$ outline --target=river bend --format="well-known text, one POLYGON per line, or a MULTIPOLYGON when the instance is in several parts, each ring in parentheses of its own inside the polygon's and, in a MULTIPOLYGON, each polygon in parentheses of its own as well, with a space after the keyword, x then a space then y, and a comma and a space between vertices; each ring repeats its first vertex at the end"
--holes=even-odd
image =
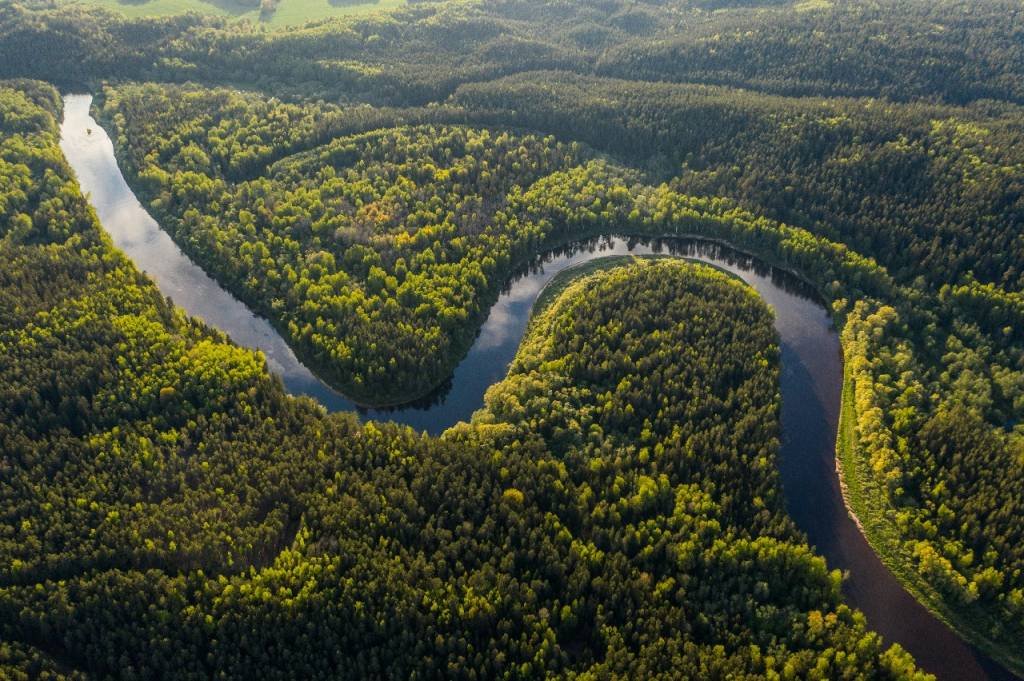
POLYGON ((721 244, 695 239, 657 239, 610 236, 581 242, 540 256, 510 279, 484 323, 474 343, 449 380, 435 394, 411 406, 381 410, 363 409, 325 384, 303 365, 269 322, 255 314, 192 262, 140 204, 119 170, 110 138, 90 115, 91 95, 68 95, 61 130, 61 147, 111 240, 181 308, 230 336, 235 343, 264 352, 271 371, 280 376, 290 394, 311 396, 331 411, 358 410, 363 418, 395 421, 435 434, 471 416, 482 405, 485 389, 503 378, 525 332, 532 306, 543 286, 560 271, 586 261, 611 255, 665 253, 709 263, 737 275, 755 289, 773 310, 781 347, 782 440, 779 459, 787 510, 831 567, 848 571, 844 589, 848 602, 864 612, 870 625, 888 641, 897 642, 912 653, 921 667, 948 681, 1016 678, 958 637, 907 593, 877 557, 845 510, 835 467, 835 449, 843 375, 841 348, 828 314, 809 289, 793 276, 721 244))

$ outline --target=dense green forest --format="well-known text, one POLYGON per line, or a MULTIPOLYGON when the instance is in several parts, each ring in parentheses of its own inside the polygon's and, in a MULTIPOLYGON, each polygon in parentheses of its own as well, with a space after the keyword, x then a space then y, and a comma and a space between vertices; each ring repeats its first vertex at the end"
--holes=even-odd
POLYGON ((507 380, 493 388, 475 419, 434 440, 390 424, 361 424, 349 414, 326 415, 311 402, 287 397, 258 354, 240 349, 174 310, 104 237, 56 148, 57 93, 40 83, 9 82, 0 87, 4 224, 0 294, 11 314, 0 328, 3 491, 0 591, 0 673, 9 678, 316 678, 344 676, 454 678, 561 676, 750 675, 766 678, 915 678, 912 661, 896 647, 888 649, 840 599, 840 576, 809 550, 783 511, 775 463, 778 435, 777 350, 769 311, 751 290, 715 270, 671 261, 638 262, 592 275, 573 284, 536 317, 507 380))
POLYGON ((350 110, 323 106, 307 109, 236 94, 145 85, 107 91, 104 117, 111 119, 128 166, 153 200, 150 205, 179 242, 205 267, 277 323, 300 352, 348 394, 370 402, 404 402, 428 392, 446 377, 461 356, 514 261, 524 257, 537 240, 536 229, 505 218, 507 202, 542 177, 572 165, 579 152, 548 137, 509 134, 442 125, 405 127, 339 136, 319 147, 320 128, 388 124, 391 113, 360 107, 350 110), (305 141, 313 150, 287 156, 305 141), (266 170, 248 173, 253 179, 231 181, 262 165, 266 170))
POLYGON ((451 101, 468 112, 507 111, 507 123, 555 134, 560 138, 577 140, 644 169, 689 194, 732 197, 748 208, 824 235, 874 257, 907 282, 921 275, 938 287, 968 274, 1017 292, 1024 287, 1024 234, 1013 227, 1024 223, 1024 108, 989 102, 963 107, 853 99, 791 98, 757 95, 746 91, 686 84, 648 83, 543 72, 460 86, 451 101))
POLYGON ((416 2, 389 13, 316 23, 286 32, 267 32, 256 26, 191 15, 133 20, 95 8, 51 0, 25 0, 0 7, 0 75, 31 76, 64 84, 112 78, 247 84, 274 92, 371 100, 377 103, 420 104, 445 98, 458 85, 531 70, 554 69, 647 81, 682 81, 729 85, 786 95, 881 96, 897 100, 934 99, 959 104, 987 99, 1024 103, 1024 11, 1015 0, 887 1, 867 3, 851 0, 790 2, 781 0, 605 0, 583 3, 554 0, 498 0, 491 2, 416 2))
MULTIPOLYGON (((881 558, 923 603, 1012 668, 1024 671, 1024 9, 1012 0, 901 2, 722 0, 417 2, 392 13, 321 22, 282 32, 196 15, 139 20, 49 0, 0 4, 0 77, 35 78, 99 95, 101 116, 132 186, 184 251, 276 326, 311 367, 364 403, 391 403, 426 393, 449 375, 516 264, 553 245, 599 233, 694 234, 722 239, 804 276, 831 307, 842 338, 846 372, 840 457, 852 507, 881 558)), ((655 456, 673 437, 658 397, 679 401, 671 423, 706 438, 697 401, 669 377, 699 371, 666 350, 697 342, 673 326, 665 340, 632 338, 628 328, 653 328, 657 314, 692 315, 689 286, 712 286, 716 305, 758 306, 710 274, 659 262, 600 275, 538 316, 508 379, 491 391, 484 413, 439 441, 320 412, 314 404, 288 399, 254 356, 176 312, 104 241, 55 147, 56 92, 36 82, 16 81, 4 88, 1 223, 4 253, 2 358, 4 501, 3 621, 17 633, 0 655, 14 669, 159 672, 160 658, 204 641, 203 660, 275 651, 280 664, 354 620, 337 649, 360 658, 325 660, 310 675, 343 668, 381 676, 515 668, 521 673, 649 675, 675 657, 713 675, 805 664, 825 646, 869 651, 849 667, 910 664, 881 650, 782 517, 775 491, 773 395, 730 406, 729 418, 759 422, 743 441, 709 440, 721 459, 713 466, 655 456), (757 565, 799 565, 801 597, 765 577, 774 619, 750 622, 745 581, 719 585, 710 554, 680 570, 701 583, 673 601, 644 595, 670 576, 664 562, 642 567, 629 526, 642 537, 700 534, 713 523, 727 550, 752 551, 757 565), (613 502, 639 492, 643 476, 667 515, 649 524, 613 502), (825 613, 822 638, 803 639, 792 608, 825 613), (595 592, 573 591, 573 571, 544 573, 548 563, 590 570, 595 592), (97 622, 137 617, 146 627, 104 638, 97 622), (740 594, 704 623, 707 589, 740 594), (767 509, 762 520, 742 516, 732 495, 767 509), (561 624, 568 592, 587 614, 561 624), (665 504, 681 495, 687 511, 677 526, 665 504), (590 295, 617 312, 621 328, 586 301, 590 295), (769 452, 752 470, 740 443, 769 452), (654 634, 658 625, 682 619, 689 628, 654 634), (612 602, 632 620, 606 620, 612 602), (141 653, 146 637, 164 652, 141 653)), ((749 359, 771 345, 752 322, 746 342, 749 359)), ((704 358, 730 349, 697 341, 704 358)))
MULTIPOLYGON (((585 95, 548 73, 549 85, 531 77, 463 88, 443 107, 404 111, 405 117, 435 116, 430 128, 402 126, 338 137, 325 144, 308 134, 308 149, 299 152, 303 115, 334 121, 346 112, 321 103, 305 114, 264 97, 174 86, 124 85, 107 89, 104 115, 117 133, 120 152, 152 206, 190 252, 280 325, 311 361, 356 395, 410 396, 440 381, 464 350, 456 339, 466 338, 519 257, 568 239, 597 233, 698 234, 726 239, 803 273, 830 303, 842 326, 852 399, 845 419, 857 421, 859 447, 845 454, 849 477, 860 475, 862 513, 887 520, 881 539, 888 559, 936 607, 975 623, 981 637, 1012 648, 1024 631, 1020 470, 1021 445, 1019 430, 1008 429, 1024 406, 1019 279, 1024 255, 1019 224, 1024 165, 1016 161, 1020 124, 1013 106, 994 112, 944 106, 785 99, 706 87, 629 84, 591 79, 585 95), (503 106, 515 112, 516 124, 595 146, 570 146, 534 133, 497 133, 493 113, 503 106), (478 140, 472 154, 505 180, 467 170, 466 136, 478 140), (221 159, 254 156, 263 168, 244 178, 221 159), (659 143, 672 133, 686 154, 667 158, 659 143), (754 215, 751 209, 809 227, 817 235, 754 215), (433 301, 426 327, 412 323, 425 300, 433 301), (603 118, 587 107, 626 109, 622 117, 603 118), (351 356, 332 353, 324 343, 361 348, 351 356), (600 155, 601 150, 638 164, 638 171, 600 155), (679 171, 668 183, 652 184, 676 163, 679 171), (291 112, 275 128, 269 109, 291 112), (516 161, 499 155, 512 146, 520 150, 516 161), (448 321, 448 338, 432 342, 448 321), (288 140, 276 154, 276 137, 288 140)), ((395 113, 358 106, 350 116, 373 119, 395 113)))

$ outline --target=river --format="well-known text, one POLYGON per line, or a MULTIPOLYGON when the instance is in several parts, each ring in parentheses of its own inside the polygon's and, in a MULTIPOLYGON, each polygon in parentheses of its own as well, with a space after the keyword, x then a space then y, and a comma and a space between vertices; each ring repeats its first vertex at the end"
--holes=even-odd
POLYGON ((849 572, 843 586, 848 602, 864 612, 870 626, 888 641, 897 642, 912 653, 920 666, 947 681, 1003 680, 1016 678, 955 634, 909 595, 880 561, 846 511, 835 469, 835 449, 842 381, 842 356, 839 340, 826 310, 799 279, 721 244, 695 239, 657 239, 610 236, 578 243, 540 256, 512 277, 486 319, 471 349, 448 381, 435 394, 411 406, 383 410, 363 409, 319 380, 298 359, 274 328, 215 282, 180 250, 138 201, 120 172, 109 136, 90 115, 89 95, 68 95, 61 130, 61 147, 112 241, 181 309, 228 334, 235 343, 264 352, 271 371, 279 375, 290 394, 311 396, 331 411, 358 410, 363 418, 396 421, 435 434, 468 417, 482 405, 485 389, 504 377, 526 329, 532 306, 543 286, 560 271, 586 261, 611 255, 666 253, 706 262, 735 274, 754 288, 773 310, 781 347, 782 440, 779 461, 788 512, 830 566, 849 572))

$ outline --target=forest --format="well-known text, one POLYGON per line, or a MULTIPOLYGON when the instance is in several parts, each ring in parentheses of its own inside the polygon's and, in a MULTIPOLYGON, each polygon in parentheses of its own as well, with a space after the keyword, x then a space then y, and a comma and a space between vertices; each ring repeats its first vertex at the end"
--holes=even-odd
POLYGON ((852 0, 614 0, 580 3, 557 0, 497 0, 485 3, 420 0, 389 12, 307 24, 292 30, 267 32, 258 26, 194 14, 157 18, 131 19, 93 7, 54 0, 18 0, 0 7, 0 76, 28 76, 63 84, 93 83, 108 78, 243 85, 276 94, 397 105, 420 105, 445 99, 457 86, 530 71, 553 70, 636 80, 716 84, 790 96, 882 97, 897 101, 938 101, 960 105, 986 100, 1024 104, 1024 11, 1015 0, 972 0, 856 2, 852 0))
POLYGON ((21 81, 0 88, 5 218, 1 294, 14 314, 0 328, 4 459, 0 593, 0 669, 7 678, 243 678, 420 677, 647 676, 673 672, 819 678, 923 678, 899 647, 887 647, 840 598, 840 577, 809 549, 783 510, 774 459, 778 436, 777 348, 768 308, 747 287, 712 269, 665 260, 620 264, 576 282, 536 317, 508 378, 489 392, 484 410, 437 440, 388 424, 360 423, 349 414, 326 415, 312 402, 287 397, 260 357, 180 314, 110 245, 56 148, 57 93, 44 84, 21 81))
POLYGON ((57 148, 60 92, 90 91, 131 187, 183 250, 236 296, 269 320, 316 374, 364 405, 396 405, 429 393, 453 372, 512 272, 540 252, 596 234, 693 235, 722 240, 803 277, 828 306, 842 342, 845 370, 839 457, 850 505, 878 556, 921 603, 1008 668, 1024 674, 1024 9, 1009 0, 862 3, 723 0, 415 2, 401 9, 277 30, 195 14, 139 20, 56 0, 23 0, 0 7, 0 175, 3 320, 0 332, 0 504, 0 670, 17 676, 205 678, 228 669, 272 676, 649 678, 685 668, 693 678, 913 678, 915 663, 843 602, 840 583, 785 514, 777 476, 779 359, 769 311, 749 290, 706 268, 654 260, 615 265, 573 283, 534 318, 507 378, 493 387, 475 418, 435 439, 289 397, 260 357, 177 310, 107 240, 57 148))

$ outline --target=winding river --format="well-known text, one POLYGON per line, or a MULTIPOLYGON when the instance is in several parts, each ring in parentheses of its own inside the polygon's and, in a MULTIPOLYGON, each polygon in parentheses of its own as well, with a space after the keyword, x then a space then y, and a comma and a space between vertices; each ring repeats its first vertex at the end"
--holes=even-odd
POLYGON ((582 242, 541 256, 510 279, 472 346, 447 383, 431 397, 411 406, 384 410, 364 410, 323 383, 300 362, 269 322, 257 316, 187 258, 140 204, 119 171, 110 138, 90 115, 90 95, 70 95, 65 98, 65 115, 61 130, 61 147, 113 242, 156 282, 160 290, 188 313, 227 333, 236 343, 264 352, 271 370, 281 377, 289 393, 313 397, 330 410, 359 410, 364 418, 396 421, 436 434, 480 409, 486 388, 503 378, 526 329, 533 303, 544 285, 560 271, 577 264, 608 255, 667 253, 713 264, 742 278, 773 308, 781 346, 782 437, 780 468, 788 511, 829 565, 849 572, 844 587, 848 602, 864 612, 870 625, 888 641, 898 642, 912 653, 921 667, 946 680, 1017 679, 957 636, 911 597, 879 560, 845 510, 835 469, 835 449, 842 380, 842 358, 839 340, 826 311, 797 278, 720 244, 694 239, 644 239, 613 236, 582 242))

